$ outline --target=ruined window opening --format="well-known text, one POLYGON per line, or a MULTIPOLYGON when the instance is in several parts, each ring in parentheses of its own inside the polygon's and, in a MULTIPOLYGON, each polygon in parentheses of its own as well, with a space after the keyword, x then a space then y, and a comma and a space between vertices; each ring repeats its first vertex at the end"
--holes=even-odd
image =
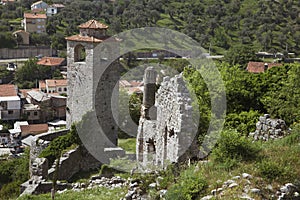
POLYGON ((86 51, 83 45, 80 44, 76 46, 74 50, 74 61, 77 62, 85 62, 86 58, 86 51))
POLYGON ((174 129, 173 127, 169 132, 169 137, 171 137, 175 134, 174 129))
POLYGON ((155 154, 156 150, 154 139, 150 139, 146 142, 147 144, 147 149, 148 153, 152 153, 155 154))

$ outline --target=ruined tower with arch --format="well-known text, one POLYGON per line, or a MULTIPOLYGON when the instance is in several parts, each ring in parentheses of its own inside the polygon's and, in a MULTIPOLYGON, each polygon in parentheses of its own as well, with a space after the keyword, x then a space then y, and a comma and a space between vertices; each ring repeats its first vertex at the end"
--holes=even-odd
POLYGON ((78 26, 80 33, 66 38, 67 42, 67 74, 68 78, 67 107, 67 127, 70 128, 71 124, 75 122, 79 122, 86 113, 92 110, 96 111, 97 118, 100 125, 111 142, 116 145, 117 143, 117 124, 113 116, 112 110, 111 108, 116 106, 112 100, 114 98, 118 99, 118 94, 112 97, 114 87, 118 87, 119 73, 119 69, 118 60, 112 62, 108 67, 104 67, 109 60, 109 55, 118 52, 118 42, 107 35, 108 26, 95 20, 91 20, 78 26), (100 44, 104 42, 105 39, 105 48, 102 48, 100 44))

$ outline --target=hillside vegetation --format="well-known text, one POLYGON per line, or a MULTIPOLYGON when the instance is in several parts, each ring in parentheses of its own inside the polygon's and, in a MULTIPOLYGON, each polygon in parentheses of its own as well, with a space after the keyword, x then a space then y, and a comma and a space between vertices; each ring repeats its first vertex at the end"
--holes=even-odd
MULTIPOLYGON (((245 47, 251 46, 257 51, 282 52, 286 51, 291 52, 300 53, 300 33, 299 26, 300 18, 299 14, 300 8, 300 2, 297 0, 279 0, 273 1, 257 0, 200 0, 122 0, 110 1, 106 0, 98 1, 88 1, 76 0, 69 4, 58 14, 48 19, 47 29, 48 37, 32 35, 32 41, 50 44, 47 38, 51 39, 51 45, 56 49, 64 49, 66 45, 63 37, 78 33, 77 27, 78 25, 91 19, 96 19, 110 25, 110 30, 112 34, 134 28, 149 26, 155 26, 169 28, 184 33, 198 41, 204 48, 209 49, 212 53, 223 54, 228 50, 238 45, 245 47)), ((14 46, 8 33, 21 27, 14 21, 23 17, 23 11, 30 10, 30 3, 35 2, 31 0, 7 6, 0 6, 0 29, 1 33, 0 37, 0 41, 1 46, 14 46)), ((64 0, 48 0, 47 3, 64 3, 64 0)))

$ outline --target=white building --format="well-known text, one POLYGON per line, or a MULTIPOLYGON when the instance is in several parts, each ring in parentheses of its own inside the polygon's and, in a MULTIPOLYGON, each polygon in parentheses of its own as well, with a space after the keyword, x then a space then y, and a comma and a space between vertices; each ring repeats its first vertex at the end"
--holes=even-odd
POLYGON ((0 85, 0 119, 3 120, 16 120, 20 118, 21 108, 21 100, 17 93, 17 86, 10 84, 3 84, 5 85, 0 85))
POLYGON ((42 1, 40 1, 33 3, 31 6, 31 10, 42 9, 43 10, 47 9, 49 5, 46 3, 42 1))

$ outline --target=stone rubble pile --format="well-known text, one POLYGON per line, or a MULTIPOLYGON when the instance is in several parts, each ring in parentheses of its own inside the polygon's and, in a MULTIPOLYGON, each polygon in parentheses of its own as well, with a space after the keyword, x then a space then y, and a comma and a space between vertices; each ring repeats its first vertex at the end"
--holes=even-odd
POLYGON ((236 194, 235 198, 239 199, 254 200, 258 198, 260 199, 264 199, 266 198, 263 193, 267 192, 271 194, 269 198, 271 199, 284 200, 299 200, 300 198, 299 191, 300 193, 300 188, 291 183, 288 183, 283 186, 277 191, 273 189, 272 185, 268 185, 263 188, 259 188, 255 187, 252 183, 256 182, 253 177, 253 176, 247 173, 244 173, 240 176, 235 176, 230 179, 223 182, 219 180, 216 184, 221 186, 215 188, 211 190, 211 194, 203 197, 200 200, 221 199, 228 194, 230 195, 231 191, 234 190, 236 194))
POLYGON ((285 136, 289 134, 289 133, 288 129, 284 120, 280 119, 271 119, 269 114, 265 114, 264 116, 259 117, 259 121, 256 124, 256 128, 255 132, 249 133, 249 137, 253 138, 254 141, 263 140, 261 141, 266 141, 270 140, 283 138, 285 136))

